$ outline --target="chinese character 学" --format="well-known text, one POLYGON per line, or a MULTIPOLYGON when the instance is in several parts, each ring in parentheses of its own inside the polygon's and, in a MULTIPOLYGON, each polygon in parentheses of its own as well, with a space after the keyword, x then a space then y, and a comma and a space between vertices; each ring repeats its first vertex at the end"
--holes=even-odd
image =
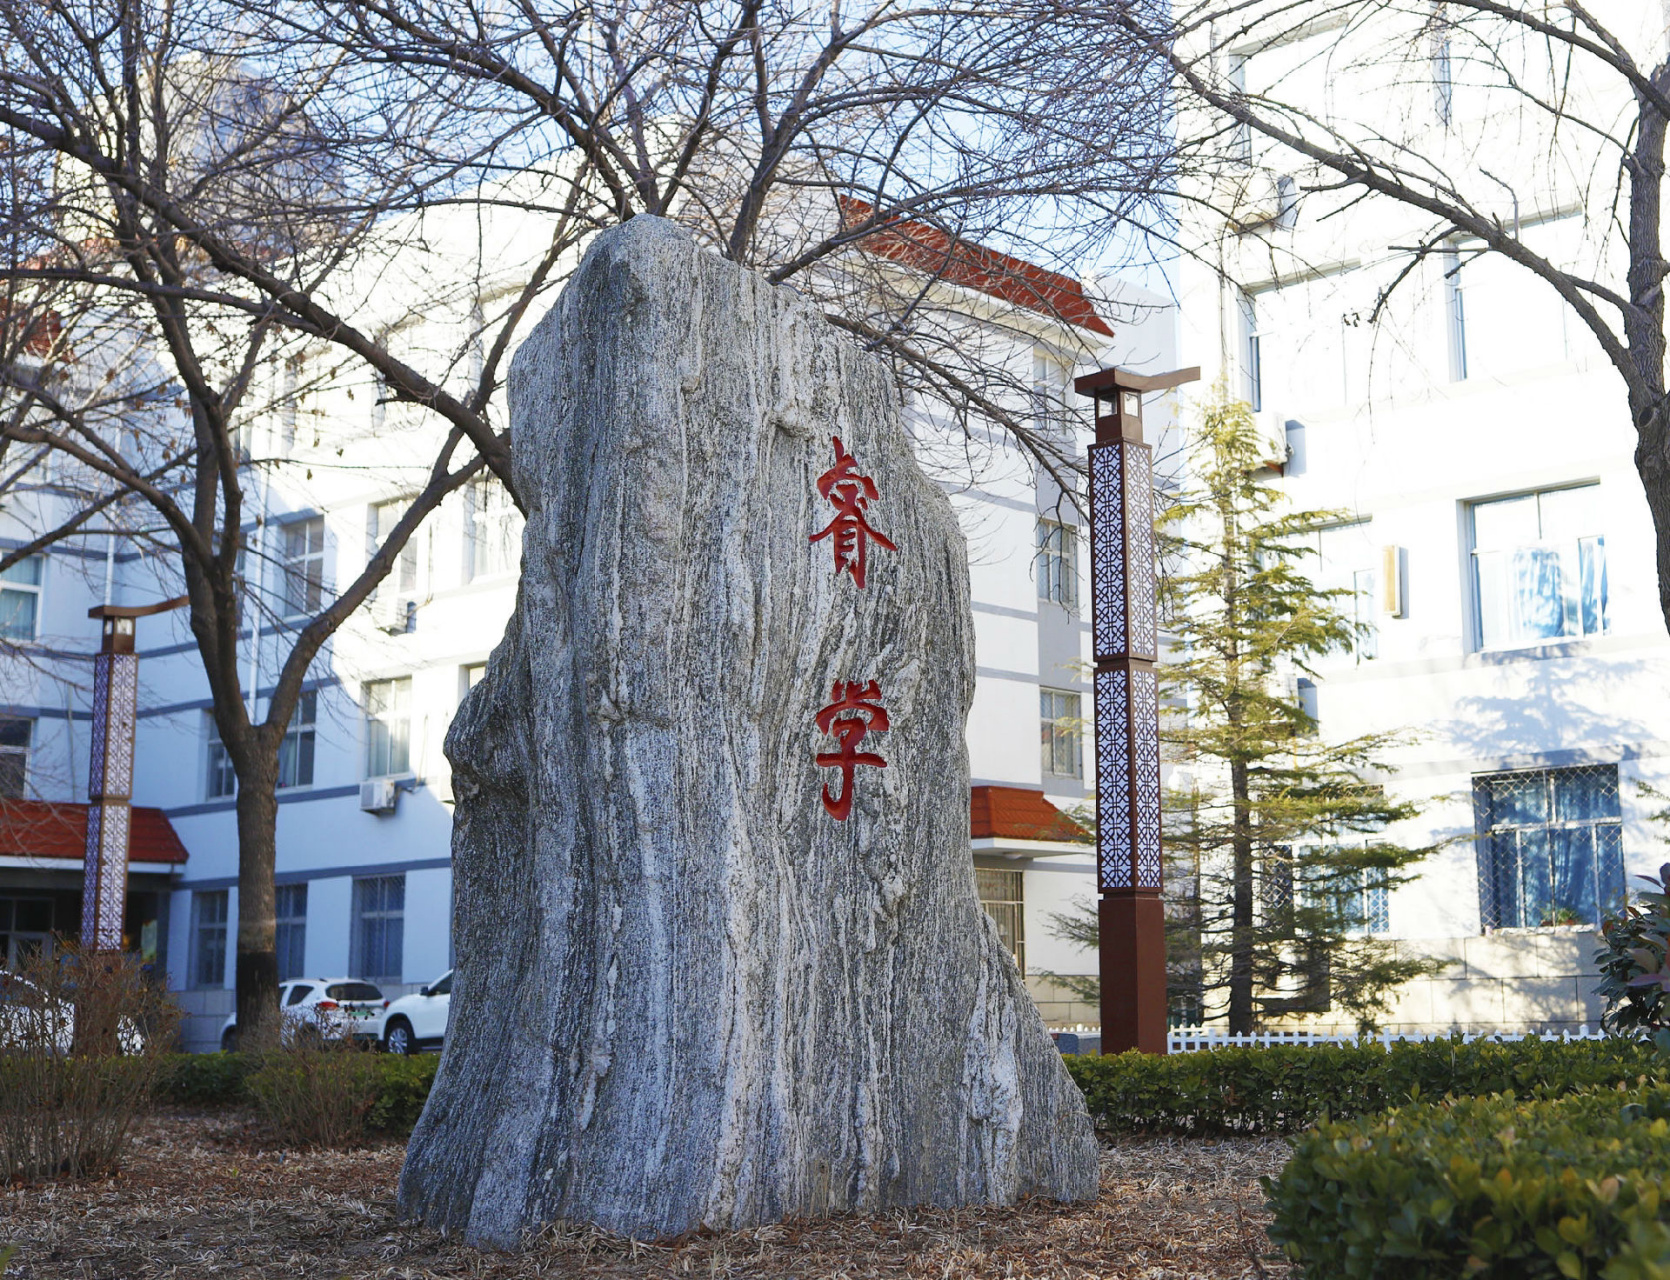
POLYGON ((831 692, 831 703, 816 715, 816 725, 820 732, 833 735, 839 744, 839 750, 819 753, 815 756, 817 766, 839 768, 843 777, 840 796, 832 796, 826 782, 822 794, 823 806, 834 819, 845 820, 852 806, 855 767, 861 764, 885 769, 887 762, 878 753, 858 751, 858 745, 868 732, 889 729, 889 715, 882 705, 879 681, 861 683, 836 681, 831 692))
POLYGON ((808 539, 813 542, 832 537, 835 569, 837 576, 844 570, 850 573, 858 589, 865 586, 868 541, 872 540, 888 550, 896 550, 895 544, 868 524, 864 514, 865 505, 879 496, 877 488, 872 478, 857 473, 857 462, 853 455, 846 452, 838 436, 833 439, 836 463, 816 481, 819 494, 836 507, 836 515, 829 525, 808 539))

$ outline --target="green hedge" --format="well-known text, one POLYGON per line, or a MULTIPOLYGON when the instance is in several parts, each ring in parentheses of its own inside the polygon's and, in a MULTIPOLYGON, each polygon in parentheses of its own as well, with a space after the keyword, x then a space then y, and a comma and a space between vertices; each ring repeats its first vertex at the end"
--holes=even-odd
POLYGON ((1445 1040, 1380 1044, 1240 1047, 1156 1057, 1133 1052, 1119 1055, 1073 1055, 1065 1060, 1098 1126, 1113 1131, 1197 1134, 1296 1133, 1323 1116, 1340 1118, 1377 1112, 1415 1100, 1506 1093, 1523 1098, 1553 1096, 1579 1088, 1670 1077, 1670 1063, 1655 1056, 1650 1044, 1622 1039, 1564 1042, 1530 1039, 1514 1042, 1445 1040))
MULTIPOLYGON (((246 1081, 260 1067, 259 1055, 238 1053, 172 1054, 164 1064, 158 1087, 159 1101, 190 1105, 246 1105, 252 1103, 246 1081)), ((378 1076, 377 1098, 368 1116, 372 1129, 400 1133, 409 1132, 421 1112, 439 1063, 438 1055, 395 1056, 367 1053, 366 1059, 378 1076)))
POLYGON ((1526 1101, 1500 1096, 1414 1105, 1377 1117, 1325 1122, 1295 1141, 1293 1156, 1278 1178, 1263 1180, 1274 1218, 1268 1232, 1308 1280, 1421 1280, 1458 1277, 1494 1280, 1595 1277, 1599 1280, 1663 1280, 1670 1272, 1670 1090, 1659 1084, 1633 1090, 1593 1090, 1573 1096, 1526 1101))

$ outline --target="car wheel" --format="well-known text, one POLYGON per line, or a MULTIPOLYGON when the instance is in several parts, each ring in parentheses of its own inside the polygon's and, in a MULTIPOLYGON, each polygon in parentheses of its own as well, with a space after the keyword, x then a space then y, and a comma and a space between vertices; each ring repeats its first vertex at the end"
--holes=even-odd
POLYGON ((386 1052, 393 1054, 410 1055, 417 1052, 417 1045, 410 1025, 405 1019, 397 1018, 386 1028, 383 1045, 386 1052))
POLYGON ((237 1051, 237 1033, 235 1028, 228 1028, 223 1033, 221 1039, 221 1051, 229 1053, 237 1051))

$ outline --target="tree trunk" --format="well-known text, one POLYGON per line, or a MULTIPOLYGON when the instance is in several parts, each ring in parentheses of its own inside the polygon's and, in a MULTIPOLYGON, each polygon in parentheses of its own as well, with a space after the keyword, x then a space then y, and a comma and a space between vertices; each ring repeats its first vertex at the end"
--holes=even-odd
POLYGON ((1232 854, 1232 929, 1228 1016, 1230 1034, 1250 1034, 1254 1029, 1253 990, 1255 944, 1254 929, 1254 867, 1250 796, 1247 764, 1238 760, 1231 764, 1233 819, 1232 854))
POLYGON ((241 1050, 260 1050, 277 1046, 279 1031, 278 984, 274 885, 276 842, 276 752, 259 748, 234 755, 238 779, 236 806, 239 843, 239 865, 235 970, 238 1045, 241 1050))
POLYGON ((704 250, 674 224, 644 215, 598 236, 559 303, 522 346, 509 379, 516 473, 530 507, 517 609, 482 681, 461 705, 446 745, 454 770, 455 973, 447 1048, 400 1177, 401 1210, 474 1242, 509 1246, 552 1220, 582 1221, 646 1238, 844 1211, 1094 1196, 1096 1147, 1083 1102, 976 893, 970 852, 965 721, 975 678, 966 550, 949 502, 916 466, 886 367, 860 352, 798 296, 704 250), (817 537, 837 514, 828 478, 842 471, 833 437, 849 452, 848 501, 875 484, 863 516, 893 547, 870 540, 864 573, 853 571, 854 540, 817 537), (854 691, 888 716, 857 711, 854 691))
MULTIPOLYGON (((1637 375, 1630 389, 1631 408, 1639 436, 1635 459, 1653 521, 1656 538, 1656 560, 1661 611, 1670 629, 1670 430, 1665 391, 1665 300, 1666 268, 1662 247, 1662 188, 1664 176, 1667 123, 1645 96, 1638 95, 1639 120, 1636 140, 1627 165, 1630 176, 1629 227, 1630 264, 1628 282, 1633 308, 1625 313, 1624 332, 1637 375)), ((1661 67, 1654 77, 1656 84, 1670 83, 1670 70, 1661 67)))

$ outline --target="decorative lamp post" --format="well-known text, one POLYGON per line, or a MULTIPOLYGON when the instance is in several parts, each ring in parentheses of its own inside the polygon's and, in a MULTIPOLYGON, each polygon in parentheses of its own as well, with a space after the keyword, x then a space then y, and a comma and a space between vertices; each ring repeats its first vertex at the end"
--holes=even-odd
POLYGON ((127 877, 137 691, 137 656, 134 651, 135 619, 185 605, 185 596, 151 605, 134 607, 103 605, 89 610, 88 617, 102 619, 102 643, 94 663, 93 719, 85 852, 81 942, 87 952, 113 952, 121 949, 127 877))
POLYGON ((1096 403, 1095 438, 1089 453, 1092 579, 1102 1053, 1115 1053, 1133 1048, 1161 1055, 1167 1051, 1166 984, 1162 877, 1153 480, 1151 451, 1142 439, 1142 394, 1171 388, 1199 379, 1198 367, 1160 375, 1139 375, 1116 367, 1075 379, 1075 390, 1096 403))

